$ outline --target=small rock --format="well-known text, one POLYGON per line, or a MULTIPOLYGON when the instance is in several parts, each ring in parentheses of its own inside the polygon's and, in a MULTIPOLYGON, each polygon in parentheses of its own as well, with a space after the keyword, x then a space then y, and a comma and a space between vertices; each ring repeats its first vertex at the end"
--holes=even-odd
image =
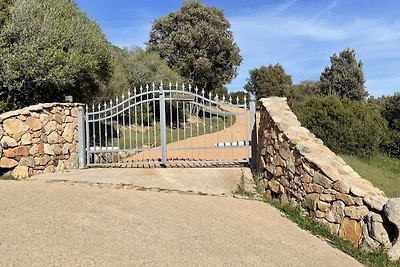
MULTIPOLYGON (((384 208, 384 212, 388 219, 397 227, 397 231, 399 232, 400 228, 400 198, 392 198, 387 201, 387 202, 384 208)), ((400 259, 400 241, 398 238, 390 249, 389 248, 388 254, 391 260, 396 260, 400 259)))
POLYGON ((310 210, 315 211, 317 210, 317 204, 319 200, 319 194, 315 193, 311 194, 309 194, 305 196, 305 206, 307 206, 310 210))
POLYGON ((360 223, 355 220, 345 217, 342 222, 339 231, 339 236, 349 241, 355 245, 358 246, 361 240, 362 235, 362 231, 360 223))
POLYGON ((368 196, 364 198, 364 202, 370 207, 378 211, 382 211, 383 210, 383 206, 388 202, 388 198, 383 196, 376 195, 374 196, 368 196))
POLYGON ((51 165, 51 166, 46 167, 43 172, 44 173, 54 173, 55 171, 55 167, 51 165))
POLYGON ((329 194, 321 194, 320 196, 320 200, 328 202, 332 202, 332 201, 336 200, 336 199, 335 195, 329 194))
POLYGON ((317 184, 322 186, 326 189, 330 189, 332 186, 332 182, 329 178, 324 175, 323 175, 318 172, 316 172, 313 177, 313 181, 317 184))
POLYGON ((346 205, 354 205, 355 203, 352 197, 347 194, 341 193, 336 193, 335 195, 336 199, 342 200, 346 205))
POLYGON ((342 193, 347 193, 347 195, 350 191, 350 187, 344 182, 340 180, 338 181, 333 184, 333 188, 338 191, 342 193))
POLYGON ((325 212, 325 211, 329 210, 330 206, 330 204, 322 201, 319 201, 318 204, 318 209, 325 212))
POLYGON ((7 158, 6 157, 2 157, 0 160, 0 168, 12 168, 18 165, 18 162, 16 160, 7 158))
POLYGON ((350 189, 350 192, 356 196, 360 197, 364 197, 366 196, 366 192, 363 190, 361 188, 352 186, 350 189))
POLYGON ((44 144, 44 153, 48 155, 55 155, 55 154, 50 144, 44 144))
POLYGON ((7 132, 9 136, 13 137, 16 141, 19 141, 24 133, 29 129, 28 125, 24 122, 21 121, 17 119, 8 119, 4 121, 3 120, 3 125, 5 132, 7 132))
POLYGON ((32 117, 28 117, 26 121, 25 122, 29 127, 31 129, 34 131, 40 130, 42 127, 42 121, 41 123, 40 119, 32 117))
POLYGON ((333 203, 329 211, 326 216, 326 218, 329 222, 334 223, 341 223, 345 215, 344 212, 345 205, 342 201, 338 200, 334 202, 333 203))
POLYGON ((29 168, 26 166, 17 166, 11 173, 12 177, 14 177, 16 179, 25 179, 29 177, 29 168))
POLYGON ((14 138, 7 136, 3 136, 1 140, 1 146, 4 148, 11 147, 15 147, 19 144, 17 142, 14 138))
POLYGON ((345 207, 344 211, 346 216, 347 216, 353 219, 360 220, 364 218, 369 212, 368 208, 365 206, 351 206, 349 207, 345 207))

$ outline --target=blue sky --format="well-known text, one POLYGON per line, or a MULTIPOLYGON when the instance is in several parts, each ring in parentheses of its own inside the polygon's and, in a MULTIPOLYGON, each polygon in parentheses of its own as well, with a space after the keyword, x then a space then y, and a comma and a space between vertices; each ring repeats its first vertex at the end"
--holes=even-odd
MULTIPOLYGON (((204 0, 203 3, 223 9, 226 17, 230 21, 235 38, 244 59, 237 77, 228 87, 230 91, 241 90, 247 79, 249 70, 264 65, 280 63, 288 74, 292 76, 293 82, 298 83, 303 80, 318 80, 323 69, 330 64, 329 58, 333 53, 337 53, 346 48, 355 48, 357 58, 363 62, 367 90, 372 96, 388 95, 400 91, 400 18, 397 13, 400 8, 400 1, 364 0, 289 0, 285 1, 223 0, 212 1, 204 0)), ((76 0, 77 4, 91 18, 97 21, 110 42, 121 47, 128 47, 134 45, 143 46, 148 39, 151 23, 157 18, 179 9, 183 1, 179 0, 160 1, 154 0, 112 0, 107 1, 89 0, 76 0)))

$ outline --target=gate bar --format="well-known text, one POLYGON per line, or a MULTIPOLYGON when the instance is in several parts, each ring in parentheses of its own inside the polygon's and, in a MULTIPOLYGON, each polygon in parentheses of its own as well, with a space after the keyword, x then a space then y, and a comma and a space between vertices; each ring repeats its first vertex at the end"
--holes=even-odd
POLYGON ((161 139, 161 151, 162 159, 161 157, 162 164, 166 164, 167 160, 166 149, 166 122, 165 103, 165 96, 163 88, 163 84, 161 81, 160 88, 159 86, 160 90, 159 96, 160 100, 160 127, 161 131, 160 135, 161 139))

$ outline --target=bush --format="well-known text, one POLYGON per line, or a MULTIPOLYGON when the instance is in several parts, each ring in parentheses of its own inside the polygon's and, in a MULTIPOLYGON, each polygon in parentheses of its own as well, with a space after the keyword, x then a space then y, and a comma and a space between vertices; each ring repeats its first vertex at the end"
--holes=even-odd
POLYGON ((375 106, 366 103, 362 101, 353 101, 346 98, 342 99, 335 95, 325 96, 326 97, 308 96, 303 98, 292 104, 292 108, 302 125, 307 128, 319 138, 323 140, 325 144, 335 152, 361 155, 377 153, 380 145, 387 139, 387 123, 375 106))

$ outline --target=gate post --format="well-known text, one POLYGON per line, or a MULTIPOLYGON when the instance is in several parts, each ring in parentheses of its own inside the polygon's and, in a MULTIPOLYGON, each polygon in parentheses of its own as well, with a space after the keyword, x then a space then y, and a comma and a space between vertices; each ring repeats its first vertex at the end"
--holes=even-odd
POLYGON ((250 109, 250 119, 251 139, 251 161, 250 165, 253 170, 255 170, 257 166, 257 141, 256 112, 256 98, 254 95, 250 94, 250 103, 249 101, 250 109))
POLYGON ((165 103, 165 96, 163 87, 163 83, 161 81, 160 88, 160 93, 159 97, 160 103, 160 127, 161 133, 160 131, 161 143, 161 156, 162 164, 166 164, 167 155, 166 154, 166 122, 165 103))
POLYGON ((78 110, 77 118, 78 122, 78 148, 79 164, 79 168, 81 169, 85 167, 86 163, 85 154, 86 156, 85 149, 85 132, 84 113, 84 109, 81 105, 80 107, 79 105, 78 110))

